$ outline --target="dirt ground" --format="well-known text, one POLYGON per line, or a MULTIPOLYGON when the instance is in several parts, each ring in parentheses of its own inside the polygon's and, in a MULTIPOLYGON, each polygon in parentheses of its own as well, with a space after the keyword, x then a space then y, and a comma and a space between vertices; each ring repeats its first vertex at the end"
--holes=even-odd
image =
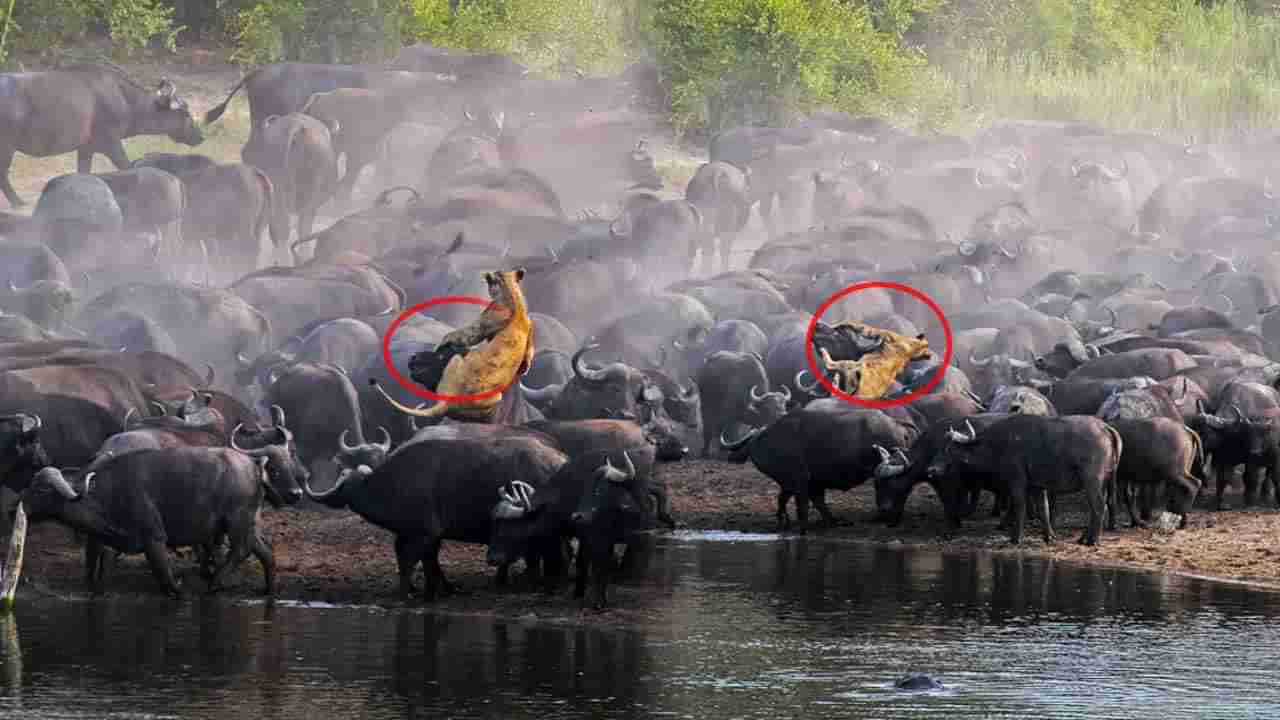
MULTIPOLYGON (((1280 513, 1272 509, 1209 511, 1201 507, 1191 516, 1188 528, 1171 533, 1129 528, 1104 533, 1099 547, 1087 548, 1075 543, 1085 518, 1073 497, 1060 502, 1059 542, 1046 548, 1033 522, 1021 546, 1013 547, 988 513, 989 504, 955 536, 944 539, 941 509, 929 489, 917 489, 900 528, 888 528, 873 521, 873 493, 869 484, 848 493, 830 493, 830 505, 841 522, 836 528, 812 528, 812 537, 892 545, 981 550, 1086 563, 1185 573, 1280 587, 1280 571, 1274 539, 1280 531, 1280 513)), ((422 599, 401 599, 390 533, 368 524, 351 512, 301 508, 263 511, 262 522, 277 559, 277 599, 303 602, 418 607, 422 599)), ((611 611, 599 615, 572 598, 569 582, 553 595, 537 591, 515 567, 508 587, 496 586, 494 569, 486 565, 484 547, 445 542, 441 561, 450 579, 461 584, 464 592, 437 600, 432 609, 448 613, 535 617, 542 621, 620 625, 646 624, 659 619, 671 588, 631 578, 611 588, 611 611)), ((749 465, 696 460, 659 468, 669 487, 677 520, 690 529, 773 533, 776 485, 749 465)), ((31 527, 18 602, 37 596, 85 597, 80 552, 69 530, 51 523, 31 527)), ((161 593, 141 555, 122 558, 107 576, 106 594, 157 596, 161 593)), ((250 557, 223 595, 244 598, 261 597, 262 577, 259 564, 250 557)), ((189 593, 205 591, 191 559, 176 561, 189 593)), ((1240 497, 1228 495, 1228 507, 1239 507, 1240 497)))

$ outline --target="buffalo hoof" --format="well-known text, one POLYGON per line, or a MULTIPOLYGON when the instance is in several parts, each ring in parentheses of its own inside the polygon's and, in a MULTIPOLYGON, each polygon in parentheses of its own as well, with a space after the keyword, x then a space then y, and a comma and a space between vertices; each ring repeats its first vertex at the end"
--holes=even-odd
POLYGON ((894 684, 896 689, 908 691, 921 691, 942 690, 946 688, 941 682, 936 680, 925 674, 913 674, 899 680, 894 684))

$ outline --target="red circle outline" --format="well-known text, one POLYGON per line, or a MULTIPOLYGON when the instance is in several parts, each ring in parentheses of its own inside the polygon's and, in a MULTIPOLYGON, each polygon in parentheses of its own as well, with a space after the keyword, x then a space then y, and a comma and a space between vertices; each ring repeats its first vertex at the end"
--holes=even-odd
POLYGON ((906 405, 929 392, 940 383, 953 356, 954 342, 952 330, 941 307, 929 296, 920 290, 901 283, 882 281, 865 281, 845 287, 822 303, 812 317, 805 336, 805 353, 810 372, 827 391, 853 405, 876 409, 885 409, 906 405), (878 288, 903 292, 924 303, 940 321, 945 336, 946 346, 942 362, 929 382, 906 396, 892 400, 862 399, 841 391, 819 370, 816 353, 813 348, 813 340, 817 324, 822 316, 834 304, 844 298, 859 291, 878 288))
POLYGON ((497 305, 492 300, 467 296, 441 296, 415 305, 403 311, 388 327, 382 339, 382 357, 384 364, 392 378, 402 387, 417 397, 425 399, 456 404, 462 404, 495 397, 509 389, 519 378, 515 378, 503 388, 472 395, 445 395, 433 392, 404 378, 395 367, 391 355, 391 340, 399 326, 412 315, 434 306, 454 303, 486 306, 486 309, 497 305))

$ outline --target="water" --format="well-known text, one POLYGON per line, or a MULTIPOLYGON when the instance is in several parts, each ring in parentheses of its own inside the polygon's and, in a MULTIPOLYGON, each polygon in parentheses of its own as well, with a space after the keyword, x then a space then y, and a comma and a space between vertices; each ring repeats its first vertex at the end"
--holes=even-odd
POLYGON ((199 598, 183 603, 130 599, 66 602, 20 595, 16 617, 0 620, 0 717, 81 718, 695 718, 1224 718, 1276 717, 1280 688, 1274 681, 1280 595, 1200 580, 981 554, 950 554, 761 535, 681 533, 658 543, 647 581, 655 623, 643 629, 585 628, 515 619, 497 621, 413 610, 256 604, 199 598), (948 686, 942 691, 909 694, 891 689, 894 680, 915 671, 932 674, 948 686))

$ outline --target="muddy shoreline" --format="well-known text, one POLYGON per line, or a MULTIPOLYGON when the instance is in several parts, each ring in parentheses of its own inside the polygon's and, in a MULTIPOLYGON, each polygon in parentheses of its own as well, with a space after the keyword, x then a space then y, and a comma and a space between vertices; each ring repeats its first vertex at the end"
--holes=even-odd
MULTIPOLYGON (((1273 508, 1208 512, 1205 498, 1190 517, 1188 528, 1171 533, 1127 528, 1104 533, 1100 547, 1088 548, 1075 543, 1085 518, 1073 497, 1060 504, 1059 542, 1046 547, 1033 524, 1020 546, 1012 546, 989 513, 989 501, 958 533, 946 538, 940 506, 926 487, 912 496, 902 526, 893 529, 874 522, 873 489, 867 484, 847 493, 829 493, 829 502, 841 525, 810 530, 811 537, 887 546, 920 548, 949 553, 978 551, 1107 567, 1124 567, 1188 575, 1280 590, 1280 552, 1273 539, 1280 535, 1280 512, 1273 508)), ((403 600, 399 595, 391 535, 349 512, 304 507, 263 511, 262 522, 277 562, 276 601, 394 608, 423 608, 421 599, 403 600)), ((631 578, 611 588, 611 611, 598 614, 571 597, 572 578, 553 595, 533 588, 517 565, 508 586, 498 587, 485 560, 485 547, 445 542, 441 561, 448 577, 463 586, 463 593, 442 598, 429 605, 429 610, 452 614, 515 617, 528 620, 630 626, 660 625, 673 590, 659 580, 631 578)), ((659 467, 671 490, 674 510, 684 529, 773 534, 776 485, 749 465, 697 460, 659 467)), ((17 604, 36 602, 42 597, 86 599, 80 550, 69 530, 50 522, 31 527, 17 604)), ((105 597, 163 597, 142 556, 122 557, 107 577, 105 597)), ((251 557, 219 595, 236 599, 261 599, 262 576, 259 564, 251 557)), ((189 557, 175 562, 189 595, 203 594, 205 586, 189 557)), ((1240 507, 1240 495, 1228 494, 1228 508, 1240 507)))

